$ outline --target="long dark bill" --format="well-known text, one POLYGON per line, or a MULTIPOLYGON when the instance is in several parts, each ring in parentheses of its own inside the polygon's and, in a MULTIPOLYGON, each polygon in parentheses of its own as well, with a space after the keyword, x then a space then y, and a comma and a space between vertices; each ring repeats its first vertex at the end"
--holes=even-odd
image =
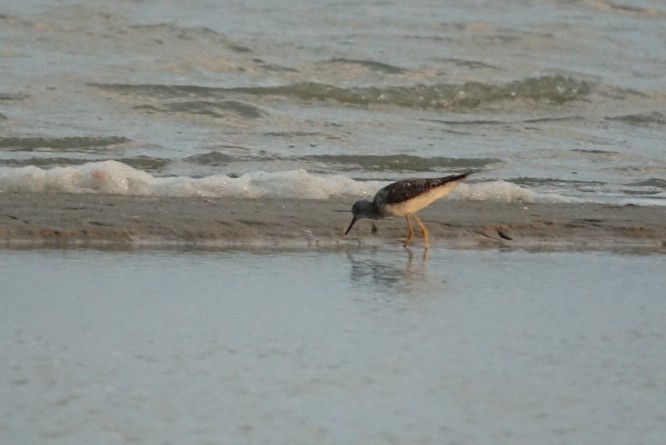
POLYGON ((344 234, 346 236, 349 232, 357 220, 358 219, 354 217, 346 230, 344 234))

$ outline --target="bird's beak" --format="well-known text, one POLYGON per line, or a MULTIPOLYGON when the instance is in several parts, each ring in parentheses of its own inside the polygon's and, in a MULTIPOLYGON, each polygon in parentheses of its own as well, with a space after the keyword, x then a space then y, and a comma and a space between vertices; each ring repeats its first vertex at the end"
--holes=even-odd
POLYGON ((357 220, 356 216, 355 218, 354 216, 351 222, 346 230, 344 234, 346 236, 349 232, 354 224, 357 220))

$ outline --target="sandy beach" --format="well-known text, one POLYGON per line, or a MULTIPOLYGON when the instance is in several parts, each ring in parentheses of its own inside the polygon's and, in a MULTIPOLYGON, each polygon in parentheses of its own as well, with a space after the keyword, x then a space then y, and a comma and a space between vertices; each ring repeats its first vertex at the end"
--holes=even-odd
MULTIPOLYGON (((347 238, 342 233, 350 219, 351 200, 288 200, 133 197, 97 194, 24 194, 2 193, 0 197, 0 235, 3 248, 38 247, 98 247, 117 248, 186 246, 190 248, 241 247, 367 247, 385 244, 399 244, 405 235, 404 221, 398 217, 376 222, 377 229, 373 234, 372 223, 366 220, 356 225, 347 238)), ((501 246, 542 250, 637 249, 653 252, 666 252, 666 207, 619 206, 596 204, 542 204, 446 201, 436 203, 419 214, 430 230, 432 246, 474 248, 501 246)))

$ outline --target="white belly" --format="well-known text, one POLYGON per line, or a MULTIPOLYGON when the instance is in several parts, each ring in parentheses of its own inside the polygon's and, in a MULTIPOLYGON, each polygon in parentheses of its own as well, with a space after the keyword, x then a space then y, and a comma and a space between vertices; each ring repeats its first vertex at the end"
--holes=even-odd
POLYGON ((460 181, 455 181, 432 189, 429 191, 402 203, 398 203, 387 205, 385 206, 385 210, 388 214, 396 216, 402 216, 414 214, 439 199, 448 194, 454 187, 458 185, 460 181))

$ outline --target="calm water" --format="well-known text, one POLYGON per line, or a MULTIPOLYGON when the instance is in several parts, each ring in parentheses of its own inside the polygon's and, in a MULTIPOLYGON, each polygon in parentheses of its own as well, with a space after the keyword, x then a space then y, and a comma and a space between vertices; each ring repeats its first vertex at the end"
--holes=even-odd
MULTIPOLYGON (((4 2, 0 7, 0 190, 34 190, 36 170, 16 170, 32 166, 46 169, 112 159, 133 167, 131 172, 106 171, 108 175, 137 180, 145 176, 187 178, 219 175, 215 193, 226 194, 225 184, 244 174, 252 180, 267 172, 300 172, 322 178, 336 194, 358 194, 338 186, 338 177, 385 181, 410 176, 436 175, 471 169, 477 172, 470 183, 502 180, 542 193, 594 201, 664 205, 666 201, 666 74, 666 7, 662 1, 494 1, 338 2, 178 1, 96 1, 4 2)), ((37 190, 71 189, 61 183, 91 173, 86 169, 53 173, 58 179, 37 190)), ((73 189, 108 191, 117 189, 81 181, 73 189)), ((293 181, 277 191, 292 194, 307 187, 293 181)), ((157 193, 158 186, 126 193, 157 193)), ((204 193, 196 184, 187 193, 204 193)))
POLYGON ((665 257, 619 255, 604 253, 546 253, 434 250, 426 263, 398 248, 374 252, 230 252, 208 253, 2 252, 2 294, 0 304, 0 432, 7 443, 249 443, 302 444, 541 443, 661 444, 666 433, 666 364, 663 348, 666 332, 665 257))

